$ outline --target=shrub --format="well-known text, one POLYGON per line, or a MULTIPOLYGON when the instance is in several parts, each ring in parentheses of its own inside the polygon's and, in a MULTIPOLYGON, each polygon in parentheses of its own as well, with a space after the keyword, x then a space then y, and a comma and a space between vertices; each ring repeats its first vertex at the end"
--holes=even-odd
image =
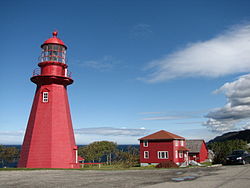
POLYGON ((157 165, 156 164, 156 168, 176 168, 180 167, 177 165, 172 161, 164 161, 166 162, 162 162, 157 165))
POLYGON ((215 155, 213 159, 213 164, 225 164, 226 162, 226 156, 230 154, 232 151, 242 149, 247 149, 247 142, 242 140, 228 140, 230 141, 219 142, 215 142, 208 144, 208 148, 212 150, 213 151, 215 155))

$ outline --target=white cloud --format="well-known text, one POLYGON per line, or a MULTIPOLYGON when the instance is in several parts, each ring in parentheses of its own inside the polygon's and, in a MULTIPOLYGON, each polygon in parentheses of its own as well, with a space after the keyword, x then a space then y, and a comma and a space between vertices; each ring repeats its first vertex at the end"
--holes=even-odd
POLYGON ((16 131, 12 131, 6 130, 8 131, 0 131, 0 136, 20 136, 24 135, 24 131, 20 130, 16 131))
POLYGON ((92 128, 87 128, 75 129, 75 133, 78 134, 91 134, 95 135, 110 136, 142 136, 148 133, 149 131, 149 130, 142 127, 143 128, 122 128, 104 127, 96 127, 92 128))
POLYGON ((191 118, 187 116, 155 116, 153 117, 148 117, 141 119, 144 120, 173 120, 184 119, 191 118))
POLYGON ((93 128, 87 128, 75 129, 75 135, 77 144, 87 144, 91 143, 95 141, 100 141, 104 140, 116 142, 118 144, 139 144, 138 138, 148 135, 150 131, 150 130, 143 127, 139 128, 128 128, 124 127, 124 128, 104 127, 95 127, 93 128))
MULTIPOLYGON (((141 115, 146 116, 148 117, 144 117, 140 120, 150 121, 157 120, 176 120, 187 119, 191 119, 202 118, 203 115, 201 114, 204 114, 205 110, 201 110, 197 111, 175 111, 157 112, 146 112, 138 113, 141 115)), ((207 113, 207 110, 206 111, 207 113)))
POLYGON ((8 130, 4 131, 0 131, 0 144, 21 144, 23 140, 24 135, 24 131, 22 130, 8 130))
POLYGON ((205 139, 203 140, 208 141, 212 139, 216 136, 219 136, 219 134, 212 132, 208 131, 205 127, 199 127, 195 128, 182 128, 181 130, 177 130, 176 129, 175 134, 185 137, 187 139, 205 139))
MULTIPOLYGON (((106 140, 115 142, 118 144, 139 144, 138 139, 141 137, 145 136, 150 133, 151 130, 147 129, 143 127, 139 128, 128 128, 124 127, 124 128, 102 127, 95 127, 93 128, 88 128, 74 129, 75 136, 77 145, 78 144, 88 144, 93 142, 96 141, 106 140)), ((0 144, 22 144, 24 136, 24 131, 6 130, 8 131, 0 131, 0 144)))
POLYGON ((87 68, 95 69, 101 71, 105 71, 113 69, 115 65, 119 63, 119 61, 112 56, 108 56, 108 55, 102 58, 94 60, 89 60, 82 63, 79 63, 79 65, 80 65, 87 68))
POLYGON ((164 112, 141 112, 137 114, 144 115, 157 114, 162 114, 164 112))
POLYGON ((250 124, 248 124, 244 126, 243 125, 243 129, 250 129, 250 124))
POLYGON ((138 78, 150 83, 153 83, 165 81, 179 77, 209 77, 213 78, 232 74, 237 73, 241 73, 250 71, 250 24, 245 24, 247 25, 235 26, 221 34, 209 40, 188 44, 185 48, 172 53, 167 55, 161 59, 155 60, 149 63, 146 69, 151 72, 144 78, 138 78))
POLYGON ((203 124, 210 129, 215 132, 224 132, 239 129, 246 129, 248 126, 249 128, 250 118, 250 74, 248 74, 238 78, 237 80, 224 84, 222 87, 215 91, 215 93, 224 93, 227 98, 227 104, 223 107, 215 109, 208 113, 206 116, 209 120, 203 124))

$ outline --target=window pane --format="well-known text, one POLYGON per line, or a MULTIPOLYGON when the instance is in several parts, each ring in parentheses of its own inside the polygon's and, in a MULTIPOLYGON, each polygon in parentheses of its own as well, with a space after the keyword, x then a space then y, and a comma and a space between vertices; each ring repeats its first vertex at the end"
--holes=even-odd
POLYGON ((150 152, 146 151, 144 153, 144 158, 149 158, 149 153, 150 152))
POLYGON ((49 44, 48 46, 48 50, 52 50, 53 49, 53 45, 49 44))
POLYGON ((165 158, 165 153, 163 152, 161 152, 161 158, 165 158))
POLYGON ((45 102, 43 103, 48 102, 48 92, 43 92, 42 95, 43 99, 42 97, 42 102, 45 102))
POLYGON ((59 50, 58 46, 59 47, 58 45, 53 45, 53 50, 59 51, 57 50, 59 50))
POLYGON ((52 55, 53 55, 57 56, 58 54, 58 52, 56 51, 52 51, 52 55))

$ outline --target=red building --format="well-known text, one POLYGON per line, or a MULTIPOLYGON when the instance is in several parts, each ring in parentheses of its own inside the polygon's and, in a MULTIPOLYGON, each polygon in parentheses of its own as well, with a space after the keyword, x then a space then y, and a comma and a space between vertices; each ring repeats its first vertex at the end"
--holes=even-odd
POLYGON ((154 165, 158 164, 161 162, 168 161, 172 161, 176 163, 176 164, 180 164, 188 160, 188 150, 186 147, 186 142, 185 138, 171 133, 163 130, 157 132, 147 136, 140 138, 140 162, 141 166, 154 165))
POLYGON ((208 150, 206 144, 204 140, 186 140, 186 146, 189 150, 188 156, 189 160, 193 160, 200 163, 203 162, 205 162, 208 158, 208 150))
POLYGON ((68 66, 65 61, 67 48, 63 41, 57 37, 57 32, 53 32, 53 36, 47 40, 41 45, 42 51, 38 65, 40 68, 36 71, 34 71, 31 81, 37 85, 32 107, 22 147, 18 167, 29 168, 78 168, 77 145, 76 147, 74 136, 67 93, 67 86, 73 83, 73 82, 67 69, 68 66))

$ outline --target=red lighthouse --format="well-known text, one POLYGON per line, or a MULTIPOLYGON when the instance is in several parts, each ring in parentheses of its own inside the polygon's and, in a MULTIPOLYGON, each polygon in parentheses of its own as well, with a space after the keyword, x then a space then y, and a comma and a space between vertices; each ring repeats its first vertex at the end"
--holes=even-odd
POLYGON ((57 37, 57 32, 53 32, 53 36, 44 42, 41 46, 42 50, 40 63, 38 63, 39 69, 33 72, 33 75, 30 80, 37 85, 33 103, 22 147, 20 160, 19 161, 18 167, 31 168, 78 168, 77 153, 77 148, 74 137, 67 93, 67 86, 73 83, 73 82, 67 70, 68 66, 65 61, 65 57, 67 48, 63 41, 57 37))

